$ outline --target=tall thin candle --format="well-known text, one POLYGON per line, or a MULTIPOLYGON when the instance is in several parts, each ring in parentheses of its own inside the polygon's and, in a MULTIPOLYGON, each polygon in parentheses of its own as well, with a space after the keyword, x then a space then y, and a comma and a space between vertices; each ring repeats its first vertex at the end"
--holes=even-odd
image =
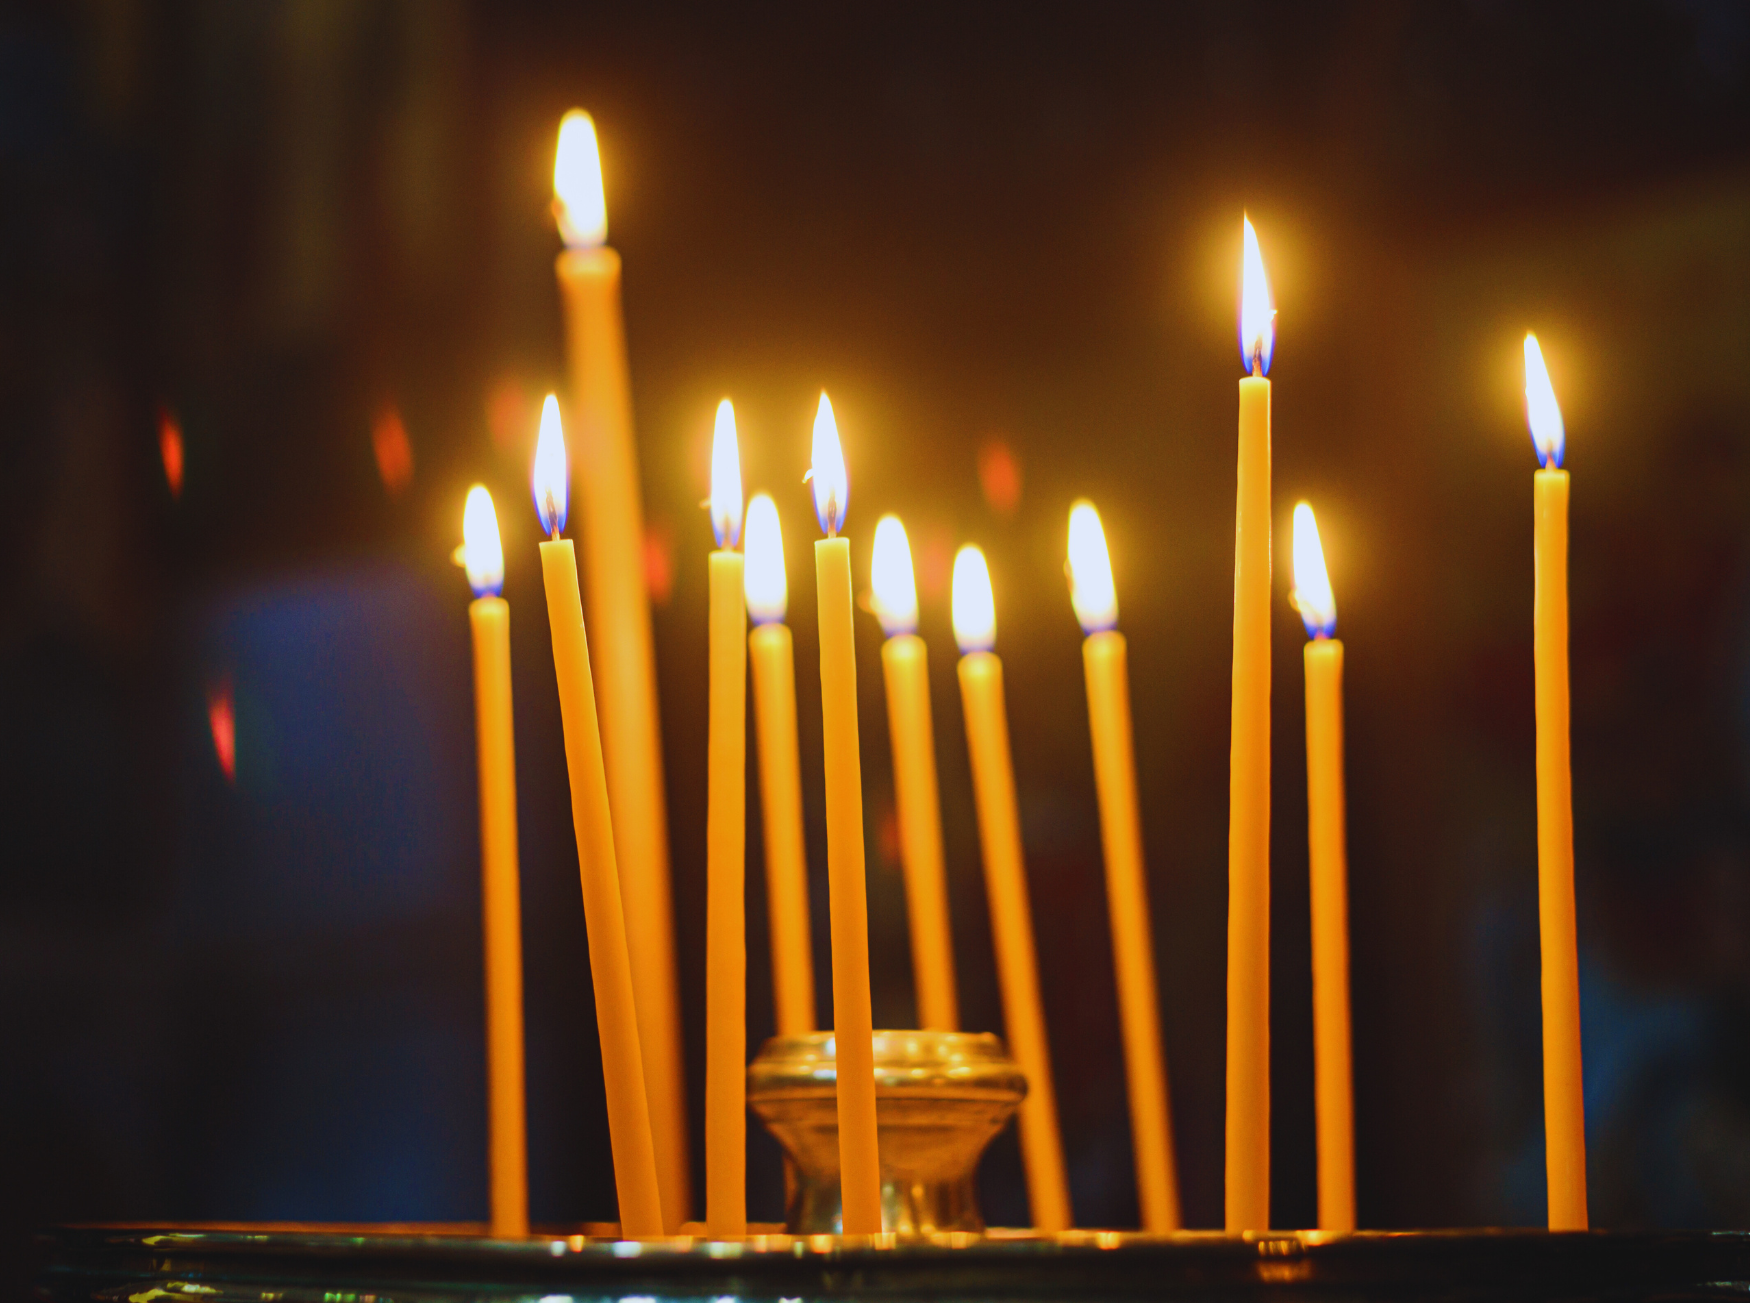
POLYGON ((1068 557, 1074 611, 1085 633, 1084 666, 1127 1077, 1135 1167, 1143 1228, 1157 1233, 1181 1228, 1165 1059, 1162 1047, 1150 912, 1142 851, 1125 636, 1117 630, 1117 601, 1103 528, 1093 504, 1084 501, 1074 505, 1069 518, 1068 557))
POLYGON ((1588 1217, 1571 798, 1567 580, 1569 472, 1562 468, 1566 431, 1537 339, 1528 333, 1524 343, 1527 416, 1541 468, 1534 476, 1535 530, 1534 642, 1539 886, 1548 1223, 1551 1230, 1586 1230, 1588 1217))
POLYGON ((1236 517, 1230 763, 1225 1226, 1229 1234, 1268 1229, 1270 1212, 1269 950, 1271 485, 1270 382, 1266 379, 1273 345, 1273 310, 1255 233, 1248 218, 1243 222, 1244 252, 1240 335, 1242 356, 1250 374, 1240 381, 1236 517))
POLYGON ((561 123, 555 162, 555 213, 567 247, 555 264, 566 324, 585 575, 594 660, 599 676, 598 706, 632 962, 638 989, 638 1020, 662 1183, 665 1225, 677 1231, 689 1205, 687 1134, 673 932, 670 870, 653 644, 644 567, 644 529, 622 309, 620 256, 606 244, 607 220, 597 137, 590 115, 574 110, 561 123))
POLYGON ((811 478, 817 516, 828 537, 815 542, 818 600, 836 1067, 836 1086, 843 1232, 852 1236, 881 1231, 880 1177, 874 1071, 872 1013, 849 541, 839 536, 848 503, 848 478, 832 407, 823 392, 814 423, 811 478))
POLYGON ((464 558, 468 579, 477 597, 469 609, 473 645, 482 856, 482 891, 487 1031, 489 1175, 491 1231, 496 1238, 519 1237, 528 1233, 522 969, 515 772, 508 605, 500 595, 504 566, 499 530, 490 494, 483 485, 474 485, 468 493, 464 514, 464 558))

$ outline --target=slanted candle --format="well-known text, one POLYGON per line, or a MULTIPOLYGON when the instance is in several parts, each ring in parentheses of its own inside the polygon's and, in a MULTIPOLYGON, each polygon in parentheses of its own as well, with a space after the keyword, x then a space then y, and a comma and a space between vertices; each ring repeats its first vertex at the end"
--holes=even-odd
POLYGON ((707 1233, 712 1240, 738 1240, 746 1235, 746 964, 744 911, 746 771, 745 711, 747 659, 744 559, 736 549, 742 525, 742 499, 737 438, 732 405, 726 398, 718 406, 714 436, 709 511, 718 547, 709 557, 709 685, 707 826, 705 1159, 707 1233))
POLYGON ((490 1217, 492 1235, 499 1238, 520 1237, 528 1233, 522 972, 516 798, 508 607, 500 595, 504 566, 499 530, 490 494, 482 484, 468 492, 464 514, 464 565, 476 598, 469 608, 474 666, 482 861, 482 907, 485 971, 490 1217))
POLYGON ((1270 386, 1267 376, 1273 345, 1273 307, 1255 232, 1248 218, 1244 220, 1240 345, 1248 375, 1240 381, 1236 514, 1230 758, 1225 1225, 1229 1234, 1268 1229, 1270 1208, 1269 953, 1271 477, 1270 386))
POLYGON ((665 1223, 677 1231, 689 1204, 686 1118, 675 966, 669 857, 653 645, 644 566, 644 531, 621 299, 621 259, 606 242, 607 220, 597 137, 590 115, 574 109, 561 123, 554 168, 555 216, 566 246, 556 265, 566 325, 585 576, 602 737, 631 956, 638 989, 638 1018, 662 1181, 665 1223))
POLYGON ((1569 474, 1562 467, 1566 431, 1537 339, 1529 333, 1524 342, 1527 416, 1541 468, 1534 476, 1535 534, 1534 644, 1540 934, 1548 1222, 1550 1230, 1586 1230, 1588 1217, 1571 805, 1567 578, 1569 474))
POLYGON ((1293 599, 1310 637, 1304 651, 1310 894, 1311 913, 1319 1230, 1346 1233, 1355 1229, 1352 1080, 1347 911, 1345 793, 1343 750, 1343 644, 1335 638, 1336 610, 1314 514, 1308 503, 1296 505, 1293 522, 1293 599))
POLYGON ((902 864, 905 876, 918 1024, 926 1030, 958 1031, 958 1015, 930 701, 926 644, 916 635, 917 601, 909 542, 899 518, 889 515, 878 521, 872 552, 872 604, 887 636, 882 651, 902 864))
POLYGON ((823 391, 814 424, 810 478, 817 517, 827 538, 815 542, 818 601, 836 1068, 836 1088, 843 1232, 855 1235, 880 1233, 881 1215, 867 909, 849 541, 837 534, 844 522, 848 497, 848 478, 832 407, 823 391))
POLYGON ((967 545, 956 555, 952 587, 953 628, 962 656, 958 667, 997 967, 1010 1048, 1027 1081, 1027 1094, 1020 1107, 1020 1138, 1034 1227, 1048 1231, 1068 1230, 1072 1220, 1037 968, 1000 661, 993 651, 996 627, 993 594, 985 558, 978 548, 967 545))
POLYGON ((744 542, 747 611, 755 626, 748 638, 756 722, 776 1028, 779 1036, 796 1036, 815 1030, 814 982, 801 793, 793 641, 784 619, 787 606, 787 578, 779 517, 772 497, 763 493, 752 498, 747 511, 744 542))
POLYGON ((1117 629, 1117 603, 1103 527, 1092 503, 1076 502, 1069 517, 1068 560, 1074 612, 1084 631, 1084 668, 1125 1058, 1136 1176, 1143 1228, 1157 1233, 1177 1230, 1181 1226, 1165 1063, 1161 1039, 1151 922, 1141 841, 1125 638, 1117 629))
POLYGON ((662 1236, 663 1216, 627 940, 587 640, 572 542, 560 537, 567 511, 567 461, 556 397, 549 395, 544 405, 533 475, 534 495, 543 530, 549 537, 540 550, 554 656, 604 1078, 606 1104, 622 1235, 632 1240, 662 1236))

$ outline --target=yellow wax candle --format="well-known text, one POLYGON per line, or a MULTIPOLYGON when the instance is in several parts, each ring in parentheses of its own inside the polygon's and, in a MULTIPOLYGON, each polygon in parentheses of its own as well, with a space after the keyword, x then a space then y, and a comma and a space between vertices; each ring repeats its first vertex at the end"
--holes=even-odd
POLYGON ((477 595, 469 610, 473 646, 482 851, 482 889, 487 1033, 490 1205, 491 1232, 497 1238, 521 1237, 528 1233, 522 974, 516 799, 508 605, 498 594, 503 580, 502 548, 493 503, 484 485, 469 490, 464 515, 464 558, 469 581, 477 595))
POLYGON ((709 558, 709 718, 708 727, 705 1130, 707 1235, 714 1240, 738 1240, 746 1235, 746 961, 744 908, 747 630, 743 557, 734 550, 741 530, 742 502, 737 441, 732 405, 725 398, 718 407, 713 449, 710 512, 719 547, 709 558))
POLYGON ((1242 297, 1241 347, 1251 374, 1240 381, 1230 759, 1225 1227, 1229 1234, 1268 1229, 1270 1212, 1269 879, 1271 650, 1270 646, 1271 504, 1270 387, 1266 377, 1273 340, 1273 311, 1255 234, 1248 218, 1243 227, 1245 251, 1242 297))
POLYGON ((677 1231, 690 1205, 686 1118, 673 933, 670 871, 653 645, 644 568, 644 531, 622 312, 620 257, 606 244, 606 212, 595 129, 588 115, 574 110, 561 125, 555 164, 555 210, 567 248, 556 264, 564 311, 578 458, 577 481, 589 617, 599 687, 597 697, 631 956, 637 985, 639 1026, 662 1182, 665 1226, 677 1231))
POLYGON ((1524 346, 1528 419, 1542 468, 1534 477, 1535 527, 1534 635, 1538 841, 1548 1222, 1550 1230, 1585 1230, 1588 1226, 1584 1113, 1573 860, 1568 667, 1567 536, 1569 476, 1561 467, 1566 431, 1535 335, 1527 335, 1524 346))
POLYGON ((1091 503, 1079 502, 1071 509, 1068 551, 1074 609, 1085 633, 1084 666, 1124 1048, 1137 1185, 1144 1230, 1170 1232, 1181 1226, 1165 1061, 1162 1047, 1149 906, 1141 842, 1125 637, 1116 630, 1117 606, 1108 552, 1099 516, 1091 503))
POLYGON ((779 517, 772 497, 762 492, 751 500, 746 517, 746 607, 756 626, 749 636, 758 744, 776 1030, 779 1036, 801 1035, 816 1029, 811 937, 801 793, 793 641, 784 619, 787 606, 787 578, 779 517))
POLYGON ((1346 869, 1345 792, 1343 760, 1342 643, 1334 638, 1336 611, 1312 507, 1302 502, 1294 508, 1294 600, 1310 636, 1304 651, 1310 891, 1312 949, 1319 1230, 1345 1233, 1355 1230, 1352 1079, 1346 869))
POLYGON ((1037 970, 1004 697, 1001 661, 994 655, 995 613, 988 570, 981 550, 968 545, 956 555, 952 593, 953 625, 962 656, 958 667, 999 982, 1010 1049, 1027 1080, 1027 1094, 1020 1108, 1020 1136, 1033 1223, 1040 1230, 1065 1231, 1072 1219, 1037 970))
POLYGON ((814 425, 811 479, 817 514, 828 537, 815 543, 817 579, 827 830, 838 1129, 843 1233, 850 1235, 878 1234, 882 1229, 876 1107, 851 574, 848 540, 838 536, 848 501, 848 479, 832 409, 823 392, 814 425))
POLYGON ((901 853, 905 876, 918 1022, 923 1029, 953 1031, 959 1026, 929 690, 926 646, 916 634, 917 604, 909 542, 899 519, 887 515, 878 522, 872 554, 872 588, 875 610, 888 637, 882 649, 901 853))
POLYGON ((634 998, 634 979, 630 963, 587 642, 572 542, 561 538, 566 508, 566 458, 556 399, 547 396, 535 461, 534 492, 544 531, 551 536, 540 548, 554 655, 582 889, 622 1235, 633 1240, 663 1235, 663 1217, 634 998))

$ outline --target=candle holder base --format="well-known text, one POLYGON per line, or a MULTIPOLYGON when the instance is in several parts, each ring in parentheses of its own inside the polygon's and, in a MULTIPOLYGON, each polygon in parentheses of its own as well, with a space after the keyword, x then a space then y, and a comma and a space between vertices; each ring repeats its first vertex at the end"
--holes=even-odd
MULTIPOLYGON (((1012 1116, 1026 1093, 1026 1079, 993 1034, 931 1031, 875 1031, 874 1042, 883 1232, 983 1231, 974 1180, 981 1154, 1012 1116)), ((835 1043, 831 1031, 769 1040, 748 1070, 748 1104, 787 1151, 794 1178, 788 1183, 787 1230, 800 1234, 837 1233, 842 1226, 837 1119, 835 1043)))

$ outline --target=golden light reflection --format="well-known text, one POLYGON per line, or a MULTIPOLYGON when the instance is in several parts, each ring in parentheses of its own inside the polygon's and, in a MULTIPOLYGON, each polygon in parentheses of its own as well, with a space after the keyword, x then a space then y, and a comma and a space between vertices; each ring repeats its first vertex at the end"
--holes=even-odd
POLYGON ((1524 341, 1526 406, 1528 423, 1540 463, 1546 469, 1561 468, 1565 447, 1565 425, 1538 342, 1534 334, 1528 333, 1524 341))
POLYGON ((986 559, 978 546, 968 545, 961 548, 955 558, 952 585, 952 620, 956 641, 963 655, 994 648, 996 628, 993 593, 986 559))
POLYGON ((596 247, 606 242, 607 221, 598 142, 593 120, 587 112, 574 108, 561 119, 554 166, 554 210, 563 239, 569 248, 596 247))
POLYGON ((717 408, 713 435, 709 508, 713 531, 720 548, 733 550, 740 540, 743 502, 737 434, 733 406, 726 397, 717 408))
POLYGON ((848 502, 848 474, 833 410, 827 395, 822 391, 813 428, 812 445, 812 466, 809 474, 817 517, 823 531, 831 538, 844 526, 848 502))
POLYGON ((1256 233, 1248 217, 1243 217, 1243 238, 1244 242, 1240 326, 1240 345, 1243 363, 1249 374, 1268 375, 1273 349, 1275 311, 1256 233))
POLYGON ((477 596, 498 593, 502 587, 504 570, 502 545, 495 509, 489 492, 484 485, 476 484, 470 488, 465 503, 463 527, 463 561, 471 587, 477 596))
POLYGON ((757 624, 781 622, 785 618, 787 607, 787 580, 780 520, 774 501, 769 494, 759 493, 751 501, 746 512, 744 554, 744 587, 749 617, 757 624))
POLYGON ((1316 639, 1333 636, 1336 623, 1336 610, 1315 518, 1310 504, 1302 502, 1295 506, 1293 521, 1293 589, 1291 600, 1301 615, 1309 636, 1316 639))
POLYGON ((556 395, 548 394, 544 402, 531 480, 534 499, 543 532, 551 538, 557 538, 565 526, 568 508, 568 465, 561 420, 556 395))
POLYGON ((878 520, 872 551, 871 587, 873 608, 888 637, 916 632, 918 607, 913 565, 908 537, 901 521, 891 513, 878 520))
POLYGON ((1117 621, 1117 604, 1107 545, 1098 512, 1090 501, 1082 500, 1073 505, 1069 516, 1068 561, 1074 611, 1085 634, 1114 628, 1117 621))

